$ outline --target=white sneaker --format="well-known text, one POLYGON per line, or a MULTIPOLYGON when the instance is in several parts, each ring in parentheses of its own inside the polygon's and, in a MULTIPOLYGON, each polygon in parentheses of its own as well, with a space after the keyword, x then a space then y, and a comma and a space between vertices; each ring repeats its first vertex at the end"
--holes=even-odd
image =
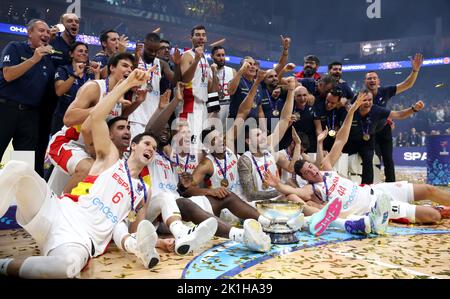
POLYGON ((371 232, 377 234, 381 235, 385 234, 388 226, 389 218, 389 212, 391 208, 391 200, 390 196, 384 193, 380 193, 382 194, 377 194, 376 202, 374 207, 372 207, 370 214, 369 212, 369 216, 371 223, 371 232))
POLYGON ((297 231, 302 229, 303 226, 305 222, 304 215, 302 212, 299 216, 295 217, 292 218, 287 221, 287 226, 292 229, 297 231))
POLYGON ((257 221, 253 219, 245 219, 243 227, 244 229, 243 242, 245 246, 254 251, 261 252, 266 252, 270 250, 271 246, 271 240, 269 236, 265 233, 262 230, 261 224, 257 221))
POLYGON ((153 267, 158 264, 159 260, 159 255, 155 248, 157 241, 158 237, 155 228, 151 222, 147 220, 143 220, 139 223, 136 234, 137 248, 136 256, 141 260, 147 270, 148 269, 153 267))
POLYGON ((185 255, 190 252, 195 250, 211 239, 215 234, 217 230, 218 224, 217 220, 213 217, 211 217, 197 225, 189 229, 188 229, 177 238, 175 240, 175 252, 180 255, 185 255))

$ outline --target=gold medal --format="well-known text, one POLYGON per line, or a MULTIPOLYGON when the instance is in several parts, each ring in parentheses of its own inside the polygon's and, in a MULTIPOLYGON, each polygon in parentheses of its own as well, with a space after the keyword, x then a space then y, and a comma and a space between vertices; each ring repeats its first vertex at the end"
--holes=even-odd
POLYGON ((135 211, 133 210, 131 210, 128 215, 128 220, 131 222, 135 222, 137 217, 137 215, 135 211))
POLYGON ((252 108, 255 109, 258 107, 257 103, 253 103, 252 108))
POLYGON ((265 182, 263 182, 262 186, 263 190, 267 190, 269 187, 269 185, 265 182))
POLYGON ((370 135, 368 134, 364 134, 363 137, 364 142, 365 141, 369 141, 370 139, 370 135))
POLYGON ((336 131, 334 130, 330 130, 328 133, 329 136, 331 137, 335 137, 336 133, 336 131))
POLYGON ((294 113, 294 115, 296 119, 296 121, 299 121, 301 117, 300 113, 299 112, 295 112, 297 113, 294 113))
POLYGON ((277 117, 278 116, 280 115, 280 112, 277 110, 273 110, 273 115, 277 117))
POLYGON ((221 182, 221 186, 227 188, 229 185, 229 181, 226 179, 222 179, 221 182))

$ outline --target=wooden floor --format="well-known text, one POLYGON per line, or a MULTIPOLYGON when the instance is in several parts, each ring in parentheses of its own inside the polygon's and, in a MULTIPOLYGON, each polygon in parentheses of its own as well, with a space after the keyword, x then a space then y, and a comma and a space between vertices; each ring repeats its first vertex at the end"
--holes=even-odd
MULTIPOLYGON (((273 257, 249 268, 230 278, 446 278, 450 278, 450 234, 390 236, 343 242, 303 249, 273 257)), ((183 271, 196 255, 226 241, 218 238, 214 239, 197 252, 184 257, 173 254, 161 253, 161 261, 156 267, 150 270, 145 270, 135 256, 119 250, 112 243, 104 255, 90 261, 89 265, 81 274, 82 279, 98 278, 137 279, 158 279, 165 278, 174 279, 181 278, 183 271)), ((40 250, 32 238, 22 229, 0 231, 0 258, 9 257, 21 257, 40 254, 40 250)), ((445 220, 439 225, 426 228, 450 230, 450 220, 445 220)))

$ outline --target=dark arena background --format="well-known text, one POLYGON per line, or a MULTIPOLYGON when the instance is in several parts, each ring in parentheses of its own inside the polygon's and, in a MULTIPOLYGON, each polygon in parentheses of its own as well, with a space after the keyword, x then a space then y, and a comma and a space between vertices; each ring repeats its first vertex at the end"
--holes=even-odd
MULTIPOLYGON (((27 42, 27 24, 34 19, 44 20, 51 29, 62 22, 60 17, 67 13, 79 16, 79 29, 74 40, 87 44, 89 61, 96 61, 97 53, 106 53, 107 58, 115 54, 101 48, 100 35, 110 29, 129 38, 123 51, 136 55, 136 48, 151 31, 170 44, 158 48, 158 55, 163 55, 166 48, 172 55, 177 47, 183 53, 192 48, 191 29, 198 25, 205 26, 208 41, 203 45, 208 71, 213 63, 211 46, 220 45, 226 50, 225 65, 239 73, 242 58, 250 57, 262 71, 275 68, 283 57, 288 59, 282 64, 295 64, 280 76, 281 90, 290 84, 284 80, 290 76, 306 87, 305 78, 309 76, 314 87, 306 92, 318 103, 334 90, 327 90, 323 98, 318 82, 328 74, 330 62, 340 62, 342 66, 341 82, 345 81, 353 94, 342 106, 348 110, 360 91, 371 87, 366 78, 371 74, 377 74, 380 86, 396 88, 397 92, 386 98, 385 109, 392 111, 409 111, 403 119, 394 119, 372 135, 375 155, 372 162, 373 178, 368 181, 364 179, 365 166, 360 152, 363 145, 356 145, 356 151, 346 152, 347 146, 355 140, 353 130, 361 124, 363 133, 357 142, 364 142, 367 127, 357 121, 351 124, 350 138, 334 170, 357 185, 371 185, 386 182, 382 152, 388 152, 394 163, 395 185, 404 180, 414 184, 427 184, 426 195, 413 204, 439 212, 439 218, 429 223, 415 223, 406 217, 391 219, 384 234, 354 234, 342 229, 331 227, 316 237, 306 227, 295 232, 296 243, 274 244, 264 252, 251 251, 238 241, 216 235, 190 253, 179 255, 165 247, 157 248, 160 263, 147 270, 135 254, 122 250, 112 241, 103 254, 92 259, 75 278, 88 279, 106 278, 111 279, 313 279, 395 279, 450 279, 450 207, 450 169, 450 0, 415 1, 399 0, 323 0, 311 1, 295 0, 116 0, 3 0, 0 6, 0 47, 2 54, 0 85, 1 142, 5 144, 0 156, 2 166, 5 170, 9 160, 25 161, 46 180, 51 190, 59 196, 66 192, 69 175, 53 164, 58 164, 51 156, 53 136, 62 126, 52 131, 59 112, 61 125, 65 110, 61 112, 57 101, 68 100, 73 89, 68 88, 58 97, 47 88, 36 102, 21 102, 19 94, 35 97, 40 84, 55 84, 54 76, 47 82, 30 70, 26 82, 9 87, 16 79, 6 81, 5 68, 11 67, 8 46, 12 42, 27 42), (5 110, 13 108, 20 112, 36 111, 40 118, 33 124, 25 114, 17 118, 5 110), (39 129, 33 146, 22 146, 29 132, 24 128, 31 125, 39 129), (313 54, 319 61, 311 76, 304 68, 313 54), (432 200, 436 192, 442 192, 440 202, 432 200), (390 126, 382 142, 378 134, 390 126), (424 108, 418 108, 417 101, 423 101, 424 108)), ((16 201, 11 201, 0 216, 0 277, 11 272, 2 270, 2 261, 44 254, 43 247, 16 221, 16 201)), ((273 90, 280 87, 269 88, 265 77, 256 96, 261 98, 260 107, 272 115, 273 90)), ((34 54, 34 48, 28 48, 27 52, 16 52, 17 64, 26 62, 34 54)), ((238 229, 243 227, 243 221, 231 219, 223 212, 220 217, 238 229)), ((159 226, 158 237, 168 240, 172 237, 170 231, 159 226)), ((12 194, 5 183, 0 168, 0 193, 12 194)), ((224 92, 225 74, 223 70, 223 79, 219 74, 219 93, 224 92)), ((69 74, 64 80, 85 80, 86 75, 76 77, 69 74)), ((192 143, 200 139, 191 125, 192 143)), ((316 139, 316 130, 311 119, 312 136, 316 139)), ((211 94, 202 104, 212 105, 211 94)), ((305 128, 292 126, 310 137, 305 128)), ((156 174, 150 172, 154 191, 156 174)), ((306 150, 310 157, 315 157, 315 150, 306 150)), ((5 199, 3 195, 0 199, 0 212, 5 199)), ((97 74, 106 79, 106 70, 97 74)), ((213 190, 206 182, 203 189, 213 190)), ((175 67, 170 57, 168 67, 175 67)), ((71 34, 70 24, 64 29, 71 34)), ((251 82, 255 77, 238 82, 251 82)), ((394 202, 398 194, 391 194, 394 202)), ((170 120, 179 115, 174 112, 170 120)), ((158 90, 164 92, 162 83, 158 90)), ((111 50, 116 52, 120 45, 111 50)))

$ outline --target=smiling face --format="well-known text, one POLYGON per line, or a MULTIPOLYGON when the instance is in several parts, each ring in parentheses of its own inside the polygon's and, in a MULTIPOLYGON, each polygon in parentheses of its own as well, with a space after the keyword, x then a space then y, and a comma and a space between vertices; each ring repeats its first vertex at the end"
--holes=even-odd
POLYGON ((69 13, 62 16, 62 22, 65 28, 65 34, 67 34, 73 39, 76 37, 79 31, 80 23, 79 19, 77 15, 72 13, 69 13))
POLYGON ((377 89, 380 84, 380 80, 376 72, 370 72, 366 74, 364 82, 366 87, 367 88, 372 91, 377 89))
POLYGON ((328 93, 326 100, 326 110, 329 111, 335 109, 337 105, 339 102, 339 97, 337 96, 335 96, 330 93, 328 93))
POLYGON ((42 21, 37 21, 37 22, 33 24, 33 25, 28 32, 28 36, 30 44, 32 48, 37 48, 41 46, 47 46, 50 40, 50 29, 46 23, 42 21))
POLYGON ((84 62, 85 64, 88 60, 88 48, 84 45, 78 45, 74 50, 73 52, 70 52, 70 56, 73 60, 74 62, 79 63, 84 62))
POLYGON ((258 128, 254 128, 250 129, 248 138, 246 140, 249 146, 250 150, 257 149, 261 151, 267 149, 268 146, 267 141, 268 141, 267 136, 267 132, 262 130, 258 128))
POLYGON ((342 75, 342 65, 333 65, 331 69, 329 70, 329 74, 337 80, 341 79, 342 75))
POLYGON ((296 105, 301 106, 302 106, 306 105, 308 98, 308 91, 305 87, 301 86, 300 86, 296 88, 294 92, 294 98, 296 105))
POLYGON ((176 134, 173 136, 172 141, 173 147, 177 149, 175 150, 179 153, 186 153, 186 154, 190 152, 191 142, 191 137, 192 135, 188 124, 184 123, 183 123, 179 125, 178 125, 176 130, 176 134))
POLYGON ((120 150, 118 151, 123 151, 127 149, 129 147, 130 143, 131 134, 130 133, 130 127, 127 121, 128 120, 118 120, 111 126, 109 130, 110 134, 110 137, 115 146, 120 150))
POLYGON ((195 29, 192 34, 191 39, 193 47, 193 48, 200 47, 198 46, 204 47, 207 41, 207 37, 206 32, 204 29, 195 29))
POLYGON ((217 64, 219 68, 221 68, 225 66, 226 59, 225 50, 223 49, 217 49, 212 56, 213 61, 217 64))
POLYGON ((277 74, 275 70, 271 69, 272 70, 268 70, 265 77, 264 82, 267 86, 269 86, 273 89, 275 89, 277 87, 278 83, 278 78, 277 74))
MULTIPOLYGON (((138 143, 132 143, 131 146, 132 155, 133 159, 136 159, 139 163, 139 164, 143 166, 146 165, 153 159, 157 144, 154 138, 150 136, 146 135, 144 135, 138 143)), ((131 155, 130 158, 131 160, 131 155)))
POLYGON ((313 164, 309 162, 305 162, 302 168, 300 169, 299 174, 302 178, 310 183, 318 183, 322 182, 322 177, 318 167, 313 164))
POLYGON ((110 69, 111 71, 111 76, 113 76, 118 82, 119 80, 127 78, 132 71, 133 69, 133 62, 127 59, 120 59, 116 67, 111 65, 110 69))

